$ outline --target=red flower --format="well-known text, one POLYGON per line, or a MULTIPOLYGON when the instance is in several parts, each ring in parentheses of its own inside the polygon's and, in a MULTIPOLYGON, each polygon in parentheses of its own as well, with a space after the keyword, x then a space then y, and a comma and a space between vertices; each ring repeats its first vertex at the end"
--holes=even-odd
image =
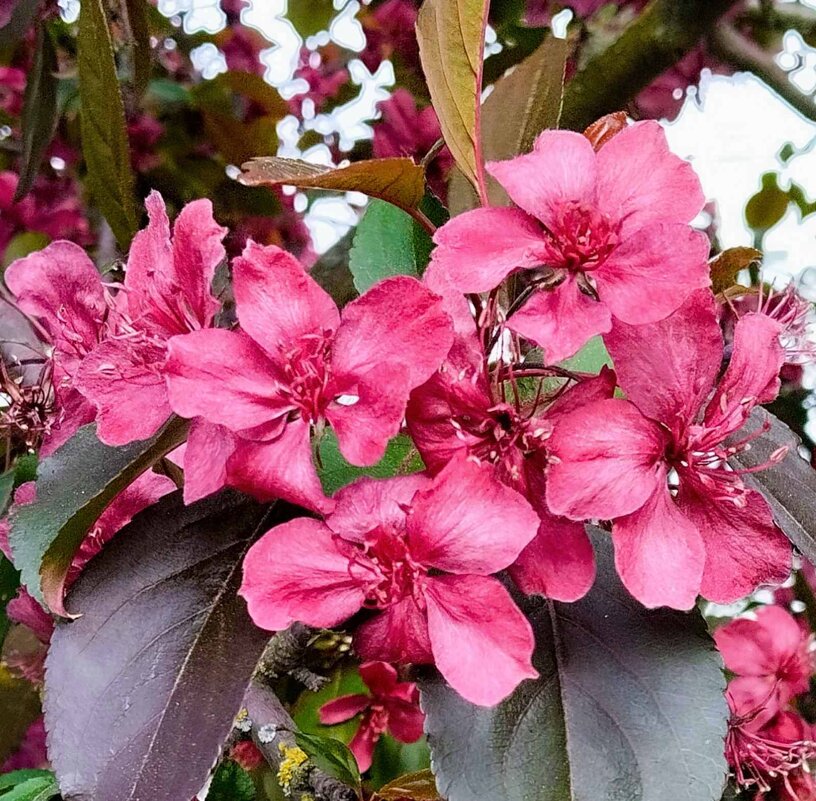
POLYGON ((322 522, 302 517, 274 528, 250 549, 245 561, 241 593, 257 626, 276 632, 296 621, 319 627, 336 627, 363 608, 376 613, 356 630, 355 647, 363 658, 399 663, 434 663, 455 690, 475 704, 494 705, 510 694, 521 680, 538 676, 530 661, 534 643, 532 630, 505 588, 492 574, 509 566, 535 534, 539 519, 523 497, 496 481, 492 470, 458 458, 433 479, 419 474, 382 481, 363 479, 339 491, 335 511, 322 522))
MULTIPOLYGON (((241 331, 206 330, 174 339, 170 344, 168 384, 173 410, 185 417, 200 417, 231 432, 232 443, 224 448, 229 483, 264 498, 281 497, 315 510, 329 510, 332 504, 323 494, 312 459, 311 432, 330 423, 337 437, 342 454, 355 465, 372 465, 382 457, 389 439, 399 432, 409 392, 431 375, 447 353, 452 337, 449 318, 443 310, 441 300, 415 279, 400 276, 381 282, 339 312, 335 303, 291 255, 273 246, 262 248, 251 241, 234 264, 234 289, 241 331)), ((188 441, 186 460, 211 459, 209 451, 194 449, 188 441)))
POLYGON ((345 722, 356 716, 361 715, 359 727, 349 745, 350 749, 356 758, 361 772, 368 770, 372 763, 374 749, 382 734, 386 731, 402 743, 413 743, 423 735, 424 716, 419 707, 419 691, 414 683, 398 681, 398 674, 394 667, 383 661, 373 661, 362 664, 359 669, 360 674, 371 693, 342 696, 323 705, 319 711, 321 723, 325 725, 333 725, 345 722))
POLYGON ((660 322, 636 327, 617 322, 606 341, 627 399, 602 400, 563 415, 548 444, 551 455, 546 498, 552 511, 576 520, 589 518, 614 519, 613 534, 618 572, 631 593, 647 606, 691 607, 699 593, 716 602, 731 602, 752 592, 759 583, 779 583, 790 573, 791 545, 775 525, 764 497, 744 485, 739 473, 728 468, 727 458, 749 443, 729 440, 743 425, 754 406, 771 401, 779 390, 779 371, 786 357, 778 339, 783 326, 764 314, 747 313, 736 324, 732 357, 723 377, 716 384, 723 356, 723 341, 711 293, 694 294, 677 313, 660 322))

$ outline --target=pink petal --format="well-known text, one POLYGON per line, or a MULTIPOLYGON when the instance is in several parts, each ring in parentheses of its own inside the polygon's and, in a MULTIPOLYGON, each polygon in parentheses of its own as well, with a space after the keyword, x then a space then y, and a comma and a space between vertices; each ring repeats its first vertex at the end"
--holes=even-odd
POLYGON ((580 407, 599 400, 613 398, 616 385, 616 373, 604 364, 598 375, 583 379, 559 395, 551 405, 546 409, 544 416, 548 421, 555 422, 563 415, 580 407))
POLYGON ((779 685, 771 674, 763 677, 751 676, 738 676, 728 681, 727 690, 729 702, 738 713, 750 718, 751 729, 758 730, 779 714, 783 705, 789 698, 782 700, 779 691, 779 685))
POLYGON ((757 610, 757 619, 742 618, 734 620, 716 629, 713 636, 728 670, 743 676, 760 676, 774 673, 783 668, 790 657, 795 656, 808 637, 796 619, 782 607, 770 606, 757 610))
POLYGON ((188 505, 221 489, 228 484, 227 462, 235 448, 235 437, 228 429, 208 422, 202 418, 196 418, 192 422, 188 435, 183 463, 184 473, 184 502, 188 505))
POLYGON ((418 607, 413 597, 408 597, 403 600, 386 608, 361 625, 355 634, 354 643, 356 652, 363 658, 370 660, 379 660, 401 664, 427 664, 433 661, 426 614, 418 607))
POLYGON ((436 474, 459 453, 467 453, 470 446, 477 444, 477 438, 453 423, 464 415, 477 423, 490 417, 489 411, 494 405, 484 367, 484 358, 481 346, 474 344, 473 339, 457 336, 446 359, 436 373, 425 383, 411 393, 406 412, 407 428, 429 471, 436 474))
POLYGON ((406 276, 397 276, 380 282, 343 309, 341 323, 334 340, 332 356, 332 370, 338 384, 351 383, 375 370, 388 366, 401 368, 405 372, 407 388, 412 389, 427 380, 441 364, 453 342, 452 324, 443 307, 442 299, 417 280, 406 276))
POLYGON ((677 310, 692 291, 710 286, 710 272, 707 260, 710 248, 709 238, 703 233, 681 224, 662 223, 650 225, 622 241, 606 262, 593 273, 599 296, 609 307, 614 317, 631 324, 651 323, 663 319, 677 310))
POLYGON ((522 495, 499 482, 491 465, 482 465, 460 457, 436 476, 431 487, 418 493, 413 502, 407 526, 409 548, 413 559, 421 564, 453 573, 470 573, 489 575, 509 566, 535 535, 539 524, 539 517, 522 495), (497 534, 496 523, 501 520, 501 532, 497 534))
POLYGON ((360 675, 366 685, 371 691, 374 696, 386 696, 393 691, 398 682, 398 675, 396 669, 388 663, 378 660, 364 663, 360 665, 359 670, 360 675))
POLYGON ((595 153, 589 140, 576 132, 548 130, 538 136, 532 152, 506 161, 489 163, 487 167, 488 171, 505 189, 515 204, 547 225, 564 205, 570 202, 591 205, 595 204, 597 171, 595 153))
POLYGON ((677 609, 692 609, 699 593, 705 559, 705 552, 702 539, 695 525, 679 510, 663 478, 663 486, 656 490, 641 509, 615 521, 612 534, 615 550, 615 562, 620 577, 631 594, 648 608, 667 606, 677 609))
POLYGON ((433 253, 429 272, 443 274, 450 284, 461 292, 486 292, 497 286, 514 270, 536 267, 541 261, 539 254, 545 247, 544 233, 535 219, 517 209, 482 208, 466 212, 453 218, 437 230, 433 240, 437 246, 433 253))
POLYGON ((120 445, 151 437, 170 418, 171 410, 164 374, 166 350, 149 342, 131 342, 125 339, 106 340, 84 359, 76 376, 76 387, 97 408, 98 438, 107 445, 120 445))
POLYGON ((228 461, 227 468, 230 485, 263 500, 282 499, 320 513, 330 513, 335 503, 324 495, 313 461, 308 424, 298 418, 286 425, 278 438, 270 441, 256 442, 237 437, 234 450, 228 461))
POLYGON ((388 731, 394 738, 403 743, 413 743, 420 739, 423 735, 425 717, 417 703, 398 702, 389 704, 388 708, 389 714, 388 731))
POLYGON ((339 324, 339 313, 333 300, 309 275, 294 257, 276 246, 261 246, 249 240, 241 256, 233 260, 234 290, 239 321, 243 329, 263 348, 271 354, 277 354, 305 335, 325 333, 336 330, 339 324))
POLYGON ((552 513, 578 520, 592 518, 611 519, 638 510, 665 481, 662 457, 666 442, 665 435, 655 423, 643 417, 634 405, 618 398, 590 403, 560 418, 548 443, 550 458, 546 493, 547 503, 552 513))
POLYGON ((39 450, 39 457, 44 458, 52 454, 76 434, 81 427, 93 421, 96 416, 96 408, 77 390, 73 388, 67 388, 58 393, 60 407, 39 450))
POLYGON ((732 355, 727 369, 706 409, 704 422, 707 427, 716 430, 716 437, 719 442, 728 434, 740 428, 756 405, 770 402, 776 398, 780 387, 779 373, 785 361, 785 353, 779 338, 782 331, 781 324, 768 316, 756 313, 748 313, 739 319, 735 326, 732 355))
POLYGON ((791 572, 792 552, 790 542, 774 523, 766 501, 758 492, 749 491, 745 497, 746 505, 741 508, 729 502, 716 500, 708 496, 702 488, 696 488, 681 480, 679 501, 683 511, 699 529, 706 547, 706 560, 702 583, 702 595, 709 600, 719 603, 730 603, 748 595, 762 584, 781 584, 791 572))
POLYGON ((249 336, 241 332, 210 329, 172 338, 168 344, 167 383, 170 403, 174 411, 184 417, 202 417, 212 423, 222 425, 233 431, 249 429, 281 416, 294 407, 280 396, 275 376, 279 369, 249 336))
POLYGON ((51 336, 58 354, 57 359, 66 374, 73 375, 82 357, 98 344, 108 309, 99 273, 83 249, 70 242, 58 240, 44 249, 12 263, 5 272, 4 277, 7 286, 16 297, 19 307, 27 314, 40 320, 51 336))
POLYGON ((510 575, 524 594, 535 594, 565 602, 573 602, 583 597, 592 586, 595 576, 595 565, 593 548, 583 524, 548 514, 542 515, 537 534, 521 553, 516 561, 510 568, 510 575))
POLYGON ((531 658, 535 643, 531 626, 500 582, 493 578, 477 576, 441 576, 428 579, 425 591, 427 603, 428 628, 436 666, 453 689, 471 703, 484 706, 493 706, 511 694, 522 680, 539 676, 532 665, 531 658))
POLYGON ((321 706, 319 710, 319 718, 322 725, 335 725, 348 721, 368 708, 372 701, 371 696, 363 694, 355 694, 340 697, 332 700, 321 706))
POLYGON ((606 305, 591 298, 581 291, 574 277, 570 276, 552 290, 539 290, 516 312, 507 321, 507 328, 540 345, 544 351, 544 361, 548 364, 554 364, 572 356, 593 336, 609 331, 612 323, 609 309, 606 305))
POLYGON ((8 601, 5 610, 6 615, 9 621, 27 626, 40 642, 47 645, 49 643, 54 630, 54 620, 28 592, 24 587, 19 587, 16 596, 8 601))
POLYGON ((406 372, 400 367, 384 364, 378 369, 372 369, 368 375, 361 377, 345 395, 353 399, 351 404, 332 402, 324 412, 337 437, 339 449, 346 460, 355 465, 366 466, 376 464, 384 455, 389 441, 398 434, 404 417, 409 390, 406 384, 406 372))
POLYGON ((354 736, 349 744, 349 748, 354 755, 361 773, 366 771, 372 766, 374 750, 381 737, 381 732, 378 728, 373 726, 371 721, 364 719, 354 736))
POLYGON ((273 528, 251 547, 244 561, 243 578, 240 594, 246 599, 251 617, 259 627, 272 631, 281 631, 297 620, 315 627, 330 628, 343 622, 361 608, 365 597, 364 590, 350 574, 348 557, 338 549, 334 534, 321 522, 306 518, 299 518, 273 528))
POLYGON ((645 121, 634 124, 623 130, 606 143, 597 154, 598 184, 598 201, 600 208, 612 218, 622 220, 624 224, 623 235, 654 222, 689 223, 703 208, 705 200, 699 180, 689 164, 670 152, 663 128, 656 121, 645 121))
POLYGON ((339 490, 334 497, 336 505, 333 511, 326 519, 327 526, 347 540, 362 542, 367 534, 379 527, 402 529, 405 524, 407 514, 405 510, 411 503, 417 492, 430 484, 429 478, 421 473, 384 480, 362 478, 339 490))
MULTIPOLYGON (((468 301, 463 292, 454 285, 451 273, 443 266, 444 259, 436 258, 430 262, 422 277, 423 283, 433 292, 442 298, 444 311, 450 316, 456 336, 467 337, 477 342, 475 321, 468 301)), ((441 252, 437 248, 437 255, 441 252)))
POLYGON ((603 338, 614 361, 619 383, 629 399, 645 414, 672 427, 677 419, 689 421, 695 417, 701 405, 710 393, 721 364, 723 352, 723 338, 716 316, 716 306, 710 290, 693 292, 678 311, 662 321, 646 325, 632 326, 616 321, 611 331, 603 338))

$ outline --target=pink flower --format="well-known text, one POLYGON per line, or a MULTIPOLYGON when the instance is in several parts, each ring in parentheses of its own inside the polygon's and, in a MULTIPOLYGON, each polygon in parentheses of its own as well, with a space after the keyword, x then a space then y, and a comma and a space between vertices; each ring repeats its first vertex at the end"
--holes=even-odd
POLYGON ((568 131, 546 131, 539 136, 531 153, 507 161, 488 164, 488 170, 519 208, 480 208, 455 217, 436 232, 433 259, 461 292, 478 293, 494 289, 510 274, 520 270, 535 291, 524 305, 507 319, 508 328, 542 346, 547 364, 572 356, 591 336, 610 331, 613 317, 628 324, 653 323, 673 313, 693 290, 709 285, 707 259, 709 247, 706 237, 687 225, 703 207, 704 196, 691 166, 669 152, 664 133, 658 124, 650 121, 634 124, 614 136, 596 153, 585 136, 568 131))
MULTIPOLYGON (((373 155, 377 158, 400 157, 411 157, 418 161, 425 157, 442 137, 441 130, 435 111, 430 105, 420 110, 417 108, 416 101, 408 90, 399 87, 388 100, 380 103, 379 108, 383 119, 374 126, 373 155)), ((430 165, 427 177, 429 184, 438 197, 445 199, 447 193, 447 179, 454 162, 452 156, 447 148, 443 148, 430 165)))
POLYGON ((46 733, 43 715, 39 716, 27 729, 22 741, 16 750, 0 765, 0 774, 19 770, 34 769, 43 769, 48 767, 48 761, 46 745, 46 733))
POLYGON ((300 56, 300 63, 295 73, 295 78, 305 81, 309 88, 303 93, 296 95, 288 102, 293 114, 300 117, 304 100, 309 99, 317 112, 323 110, 329 101, 337 96, 343 86, 349 83, 350 77, 340 50, 336 45, 330 44, 317 51, 311 51, 303 47, 300 56))
POLYGON ((339 491, 335 510, 324 523, 303 517, 274 528, 250 549, 245 561, 241 595, 247 600, 251 616, 259 627, 278 632, 297 620, 316 627, 336 627, 363 608, 375 613, 355 633, 355 649, 364 659, 403 663, 434 663, 456 692, 473 703, 490 706, 508 696, 521 680, 538 676, 530 661, 534 643, 532 629, 501 583, 489 575, 510 565, 535 534, 539 518, 522 497, 496 480, 491 469, 457 459, 432 479, 421 474, 381 481, 363 479, 339 491))
POLYGON ((595 572, 593 550, 583 524, 551 514, 544 499, 546 452, 546 441, 552 430, 552 422, 563 410, 612 396, 615 384, 614 374, 607 369, 597 378, 585 381, 554 397, 543 396, 528 404, 501 399, 502 384, 512 373, 487 373, 484 353, 475 336, 471 317, 471 336, 458 335, 446 360, 431 379, 412 393, 406 415, 408 430, 430 472, 437 473, 458 455, 463 454, 472 460, 494 465, 499 480, 525 495, 540 517, 538 533, 510 569, 511 576, 525 593, 536 593, 564 601, 575 601, 586 593, 593 583, 595 572))
POLYGON ((319 712, 321 724, 333 725, 345 722, 361 714, 359 727, 349 745, 361 772, 368 770, 372 764, 374 748, 385 731, 402 743, 416 742, 423 734, 424 715, 419 707, 419 693, 416 684, 409 682, 399 682, 396 669, 386 662, 375 661, 362 664, 359 669, 360 675, 372 694, 356 694, 339 697, 323 705, 319 712))
POLYGON ((419 49, 415 31, 417 16, 417 5, 409 0, 387 0, 374 8, 369 10, 362 19, 366 37, 366 48, 359 56, 372 73, 385 59, 397 62, 397 67, 412 70, 420 70, 419 49))
POLYGON ((627 398, 598 401, 561 417, 549 442, 550 460, 546 499, 554 512, 575 519, 615 519, 612 532, 618 570, 628 590, 646 606, 692 607, 699 592, 715 602, 731 602, 752 592, 759 583, 780 583, 790 572, 791 545, 775 525, 764 497, 745 486, 738 472, 727 469, 727 458, 748 444, 727 439, 741 428, 754 406, 771 401, 777 394, 784 353, 779 341, 781 324, 763 314, 745 314, 736 325, 733 352, 727 370, 716 384, 723 356, 723 342, 712 295, 702 290, 691 297, 677 313, 658 323, 633 327, 619 322, 605 339, 627 398))
POLYGON ((785 707, 792 698, 808 690, 810 677, 814 670, 811 634, 801 622, 779 606, 767 606, 757 611, 755 620, 744 618, 734 620, 716 630, 713 636, 727 668, 737 676, 729 682, 729 692, 741 708, 763 710, 756 718, 764 723, 785 707))
POLYGON ((168 342, 175 336, 208 327, 212 322, 220 303, 212 296, 210 286, 216 268, 226 255, 221 242, 227 231, 213 220, 211 203, 207 200, 193 201, 178 214, 172 235, 162 196, 153 191, 146 201, 150 221, 148 227, 138 233, 132 243, 122 292, 118 294, 109 319, 105 340, 83 359, 76 376, 76 387, 97 408, 98 436, 105 444, 118 445, 152 436, 171 414, 165 381, 165 366, 168 342))
MULTIPOLYGON (((410 391, 432 374, 450 348, 452 333, 440 299, 413 278, 397 277, 381 282, 339 312, 335 303, 292 256, 276 247, 261 247, 250 241, 242 257, 233 261, 234 290, 241 331, 207 330, 171 340, 167 382, 173 409, 183 417, 200 417, 233 433, 233 449, 225 465, 230 484, 265 498, 280 497, 316 510, 331 509, 331 502, 324 497, 312 459, 311 432, 331 423, 345 458, 357 465, 373 465, 383 456, 388 440, 398 433, 410 391)), ((185 461, 195 460, 189 441, 185 461)))

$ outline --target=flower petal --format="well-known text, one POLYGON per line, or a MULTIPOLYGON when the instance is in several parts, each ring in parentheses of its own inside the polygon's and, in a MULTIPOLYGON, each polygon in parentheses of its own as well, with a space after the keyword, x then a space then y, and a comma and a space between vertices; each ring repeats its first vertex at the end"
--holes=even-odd
POLYGON ((427 664, 433 662, 426 615, 418 606, 411 596, 383 610, 361 625, 355 634, 355 649, 363 659, 380 660, 401 664, 409 663, 418 664, 427 664))
POLYGON ((791 572, 792 552, 790 542, 774 523, 766 501, 758 492, 750 491, 746 494, 744 507, 710 497, 702 487, 694 487, 681 479, 680 493, 678 499, 682 510, 699 529, 706 547, 706 560, 702 583, 702 595, 709 600, 719 603, 731 603, 750 594, 761 584, 776 585, 785 580, 791 572))
POLYGON ((611 519, 636 511, 666 481, 662 458, 666 442, 665 435, 655 423, 642 416, 635 406, 621 399, 608 399, 587 404, 559 418, 548 444, 550 463, 548 470, 546 495, 548 507, 552 513, 578 520, 592 518, 611 519))
POLYGON ((503 187, 518 206, 544 223, 548 225, 566 203, 595 204, 597 172, 596 155, 589 140, 585 136, 574 132, 549 130, 540 134, 536 140, 532 152, 506 161, 488 163, 487 170, 503 187))
POLYGON ((336 506, 326 520, 327 525, 340 536, 351 541, 362 542, 366 534, 379 527, 403 528, 406 520, 405 508, 409 506, 417 492, 430 484, 430 479, 422 473, 383 480, 364 477, 341 489, 334 495, 336 506))
POLYGON ((535 535, 539 524, 539 517, 521 494, 499 482, 492 466, 461 458, 450 464, 437 475, 429 488, 419 492, 413 501, 407 525, 409 550, 413 559, 422 564, 452 573, 471 573, 486 575, 502 570, 515 561, 519 554, 535 535), (497 535, 496 522, 501 520, 501 533, 497 535))
POLYGON ((242 255, 233 260, 233 282, 238 318, 243 329, 263 348, 270 354, 278 354, 303 336, 335 331, 339 324, 339 314, 335 302, 308 274, 300 263, 287 252, 276 246, 261 246, 249 240, 242 255))
POLYGON ((107 445, 120 445, 149 438, 164 424, 171 414, 171 410, 163 368, 166 357, 164 348, 149 343, 133 343, 124 339, 106 340, 84 359, 76 375, 76 387, 97 409, 97 437, 107 445))
POLYGON ((554 289, 536 291, 524 305, 508 319, 506 324, 509 329, 541 346, 544 351, 544 361, 548 364, 554 364, 575 354, 591 337, 608 332, 612 324, 610 311, 606 305, 591 298, 581 291, 574 277, 570 275, 554 289))
POLYGON ((612 533, 615 550, 615 563, 622 581, 631 594, 648 608, 663 606, 685 610, 693 607, 699 594, 705 559, 703 541, 697 528, 678 508, 664 479, 662 484, 639 510, 615 521, 612 533))
POLYGON ((311 626, 329 628, 343 622, 362 607, 365 595, 363 588, 350 574, 348 557, 341 552, 336 543, 334 534, 321 522, 306 518, 299 518, 273 528, 251 547, 244 561, 243 578, 240 595, 246 599, 251 617, 259 627, 272 631, 283 630, 297 620, 311 626))
POLYGON ((710 392, 720 368, 723 354, 723 338, 716 316, 716 306, 710 290, 700 290, 693 293, 674 314, 657 323, 633 326, 616 321, 604 340, 613 359, 619 383, 629 399, 646 415, 673 428, 676 420, 691 421, 710 392))
POLYGON ((511 694, 521 681, 539 677, 531 662, 535 642, 531 626, 500 582, 494 578, 478 576, 441 576, 428 579, 425 591, 430 639, 436 666, 453 689, 469 702, 483 706, 494 706, 511 694))
POLYGON ((227 462, 235 448, 235 436, 226 428, 208 422, 202 418, 195 418, 191 424, 187 440, 183 463, 184 473, 184 503, 190 504, 219 490, 228 484, 227 462))
POLYGON ((341 323, 334 338, 331 367, 338 384, 353 383, 361 377, 387 366, 404 370, 407 388, 412 389, 427 380, 440 365, 450 349, 453 339, 452 322, 444 310, 442 299, 417 280, 406 276, 397 276, 379 282, 359 298, 349 303, 343 310, 341 323))
POLYGON ((437 230, 433 238, 437 246, 433 253, 429 272, 442 274, 459 292, 486 292, 497 286, 514 270, 536 267, 541 261, 538 254, 545 248, 544 233, 536 220, 518 209, 481 208, 469 211, 455 217, 437 230))
POLYGON ((240 332, 211 329, 172 338, 168 344, 167 381, 170 403, 174 411, 181 416, 191 418, 200 416, 212 423, 222 425, 233 431, 240 431, 258 426, 284 414, 293 407, 278 394, 278 385, 274 378, 279 369, 248 335, 240 332))
POLYGON ((73 376, 82 358, 98 344, 108 310, 104 291, 98 271, 81 246, 65 241, 57 241, 38 251, 12 263, 4 273, 4 281, 15 296, 20 309, 27 314, 40 320, 52 338, 60 365, 69 376, 73 376))
POLYGON ((598 182, 598 202, 602 211, 624 223, 624 234, 653 222, 668 222, 689 223, 703 208, 705 199, 700 183, 691 165, 670 152, 663 128, 656 121, 637 122, 624 129, 605 144, 597 155, 598 182))
POLYGON ((368 708, 372 701, 371 696, 363 694, 354 694, 336 698, 322 705, 319 710, 319 719, 321 724, 330 726, 348 721, 368 708))
POLYGON ((394 738, 403 743, 414 743, 422 737, 424 726, 424 715, 418 705, 418 692, 417 700, 414 704, 401 701, 388 703, 389 720, 388 725, 388 731, 394 738))
POLYGON ((624 322, 638 325, 662 320, 679 308, 692 291, 707 288, 710 284, 710 272, 707 260, 710 248, 708 237, 703 233, 681 224, 662 223, 648 226, 622 241, 606 262, 593 273, 599 296, 609 307, 614 317, 624 322))
POLYGON ((779 339, 783 326, 777 321, 763 314, 749 313, 738 319, 735 327, 732 354, 729 364, 705 412, 704 422, 718 443, 728 434, 742 427, 755 405, 772 402, 779 392, 780 384, 779 374, 786 357, 779 339))
POLYGON ((237 437, 234 451, 227 462, 227 471, 230 485, 262 500, 272 500, 279 498, 321 513, 329 513, 334 505, 332 500, 325 497, 313 462, 308 424, 298 419, 287 424, 278 438, 270 441, 256 442, 237 437))

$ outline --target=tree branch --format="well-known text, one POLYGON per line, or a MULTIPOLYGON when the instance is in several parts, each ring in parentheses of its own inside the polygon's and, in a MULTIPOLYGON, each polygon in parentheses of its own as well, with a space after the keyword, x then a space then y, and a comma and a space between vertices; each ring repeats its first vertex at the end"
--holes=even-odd
POLYGON ((738 69, 753 73, 790 106, 811 120, 816 120, 816 104, 813 97, 802 92, 790 81, 788 74, 775 63, 773 55, 763 49, 758 45, 744 36, 731 25, 722 24, 711 32, 710 39, 713 52, 720 58, 738 69))
POLYGON ((561 126, 573 130, 583 130, 591 123, 605 114, 624 108, 638 93, 690 51, 716 24, 720 17, 736 4, 737 0, 653 0, 642 13, 628 26, 617 40, 576 74, 566 87, 561 126))
MULTIPOLYGON (((278 771, 287 757, 287 751, 297 750, 294 735, 296 727, 292 718, 272 691, 254 678, 244 698, 246 714, 244 722, 256 745, 272 768, 278 771)), ((308 764, 302 772, 298 771, 287 788, 287 794, 298 800, 305 794, 312 795, 316 801, 357 801, 357 795, 354 789, 308 764)))

